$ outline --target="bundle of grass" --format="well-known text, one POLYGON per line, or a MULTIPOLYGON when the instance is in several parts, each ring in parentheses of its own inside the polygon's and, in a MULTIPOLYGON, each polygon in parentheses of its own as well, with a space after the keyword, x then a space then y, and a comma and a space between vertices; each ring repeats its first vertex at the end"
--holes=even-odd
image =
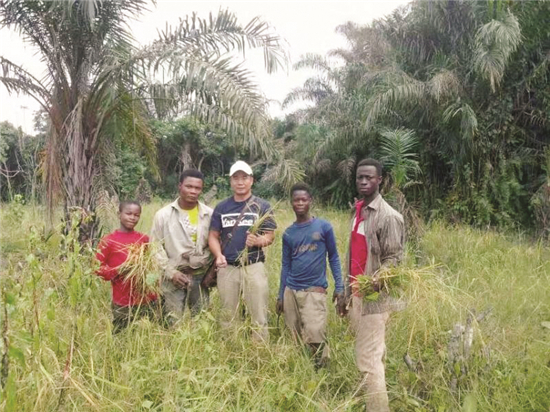
MULTIPOLYGON (((253 234, 259 234, 260 230, 269 219, 273 219, 273 213, 275 208, 279 203, 278 201, 272 208, 266 211, 263 215, 259 216, 251 227, 247 231, 248 233, 253 234)), ((247 245, 239 255, 238 259, 240 263, 243 267, 248 265, 248 255, 249 249, 247 245)), ((255 210, 260 211, 260 206, 257 202, 253 201, 247 205, 247 209, 253 211, 255 210)))
POLYGON ((143 296, 152 293, 158 294, 160 291, 160 276, 161 270, 154 256, 154 248, 149 244, 133 244, 128 247, 128 255, 126 260, 119 268, 121 274, 123 274, 124 282, 129 282, 133 290, 143 296))
POLYGON ((384 292, 388 295, 397 298, 401 298, 405 295, 415 301, 422 292, 422 290, 440 291, 445 288, 438 274, 439 265, 432 263, 430 265, 422 267, 417 267, 404 265, 383 267, 373 277, 369 276, 358 276, 357 281, 359 290, 365 301, 378 301, 382 292, 384 292))

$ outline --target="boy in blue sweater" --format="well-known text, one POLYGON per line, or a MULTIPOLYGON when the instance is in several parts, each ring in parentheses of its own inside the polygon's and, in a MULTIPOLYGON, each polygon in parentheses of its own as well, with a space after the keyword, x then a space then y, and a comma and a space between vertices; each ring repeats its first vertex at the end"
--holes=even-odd
POLYGON ((339 258, 333 229, 329 222, 311 216, 309 211, 312 201, 311 190, 307 185, 299 183, 293 186, 290 193, 292 206, 296 216, 296 221, 284 231, 282 246, 282 264, 280 288, 276 309, 278 314, 284 313, 286 325, 291 329, 295 337, 299 337, 311 348, 317 367, 325 365, 328 358, 328 347, 326 343, 327 301, 326 297, 327 289, 326 258, 328 257, 335 284, 333 299, 337 301, 337 309, 342 315, 344 308, 345 302, 343 293, 344 289, 339 258))

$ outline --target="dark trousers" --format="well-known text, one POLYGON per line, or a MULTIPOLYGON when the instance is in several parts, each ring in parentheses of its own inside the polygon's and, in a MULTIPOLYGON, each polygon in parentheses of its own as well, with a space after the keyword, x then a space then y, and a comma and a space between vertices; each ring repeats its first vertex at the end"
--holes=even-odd
POLYGON ((167 324, 173 324, 182 317, 186 307, 188 307, 192 316, 196 316, 204 308, 208 307, 209 301, 209 289, 200 287, 204 275, 202 276, 193 276, 191 285, 186 289, 177 288, 171 284, 171 280, 165 280, 166 284, 163 290, 163 308, 167 324))
POLYGON ((146 304, 133 306, 120 306, 112 302, 113 326, 113 335, 121 331, 127 327, 133 322, 144 317, 146 317, 152 321, 158 321, 160 317, 160 308, 157 301, 152 301, 146 304))

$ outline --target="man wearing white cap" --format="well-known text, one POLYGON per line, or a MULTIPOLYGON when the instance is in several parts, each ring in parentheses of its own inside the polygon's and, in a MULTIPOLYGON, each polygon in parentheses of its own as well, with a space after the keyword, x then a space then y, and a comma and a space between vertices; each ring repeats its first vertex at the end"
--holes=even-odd
POLYGON ((210 226, 209 239, 209 247, 216 260, 218 271, 217 281, 222 305, 222 327, 229 327, 232 322, 238 321, 238 307, 242 295, 254 325, 253 340, 264 341, 268 340, 267 319, 268 295, 268 282, 264 267, 265 256, 262 248, 268 246, 273 242, 276 226, 270 205, 267 201, 252 195, 253 172, 250 166, 242 161, 237 161, 230 169, 230 184, 234 195, 219 203, 214 210, 210 226))

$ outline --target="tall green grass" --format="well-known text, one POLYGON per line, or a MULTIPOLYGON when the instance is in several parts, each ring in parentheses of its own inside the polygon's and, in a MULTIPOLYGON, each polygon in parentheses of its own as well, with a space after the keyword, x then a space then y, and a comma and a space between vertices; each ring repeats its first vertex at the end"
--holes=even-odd
MULTIPOLYGON (((191 320, 188 316, 175 330, 167 330, 146 320, 139 321, 126 331, 112 337, 110 318, 110 285, 93 274, 92 250, 79 250, 71 235, 64 238, 59 233, 44 238, 42 210, 5 204, 2 208, 2 299, 1 322, 7 328, 1 348, 9 363, 0 400, 0 409, 7 411, 118 411, 235 410, 335 411, 362 410, 364 405, 357 387, 359 376, 354 364, 353 337, 346 320, 339 319, 332 309, 329 318, 329 341, 332 358, 328 368, 316 372, 306 350, 295 345, 274 312, 280 266, 282 231, 294 220, 288 205, 280 203, 276 215, 279 227, 274 245, 267 249, 267 268, 271 290, 270 344, 256 347, 251 341, 249 323, 227 334, 221 331, 216 320, 219 313, 218 291, 214 291, 211 310, 191 320)), ((410 303, 407 309, 392 316, 387 335, 387 377, 393 411, 550 411, 550 332, 541 322, 550 321, 550 254, 547 246, 530 242, 520 236, 478 231, 466 227, 433 224, 418 244, 408 247, 406 265, 438 264, 439 288, 429 288, 410 303), (468 316, 490 310, 483 320, 473 322, 474 340, 469 358, 449 363, 448 345, 455 323, 466 324, 468 316), (411 372, 402 359, 407 353, 414 364, 411 372)), ((317 210, 315 214, 333 223, 342 259, 347 245, 348 214, 332 210, 317 210)), ((160 203, 145 206, 138 229, 147 232, 160 203)))

